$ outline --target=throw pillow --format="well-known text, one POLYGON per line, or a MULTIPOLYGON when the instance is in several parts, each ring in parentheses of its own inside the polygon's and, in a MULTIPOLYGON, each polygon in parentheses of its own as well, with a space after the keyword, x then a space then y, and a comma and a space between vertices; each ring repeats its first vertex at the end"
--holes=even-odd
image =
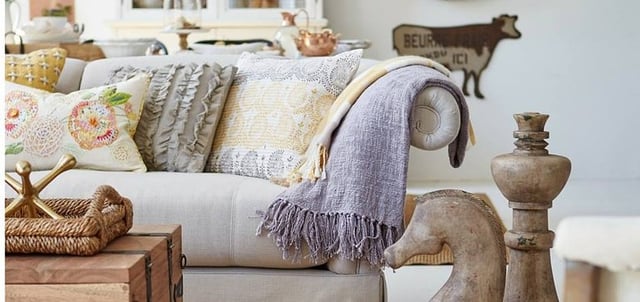
POLYGON ((5 55, 5 80, 8 81, 52 92, 54 91, 65 62, 67 53, 63 48, 54 48, 50 49, 43 49, 34 51, 26 55, 5 55))
POLYGON ((177 64, 156 68, 135 68, 130 66, 115 68, 107 81, 114 82, 142 72, 150 73, 152 76, 140 124, 134 138, 143 159, 149 170, 184 172, 202 172, 210 153, 214 135, 236 70, 234 66, 222 67, 217 63, 201 64, 192 63, 185 65, 177 64))
POLYGON ((318 127, 333 102, 350 81, 359 66, 362 50, 354 50, 334 56, 297 59, 266 57, 248 53, 242 54, 237 62, 238 70, 235 80, 231 88, 214 141, 213 150, 204 171, 229 173, 268 179, 275 177, 286 177, 300 162, 302 157, 318 127))
POLYGON ((132 138, 138 123, 149 79, 146 75, 139 75, 125 82, 74 92, 70 94, 51 93, 5 81, 5 171, 15 171, 15 164, 20 160, 29 161, 33 170, 44 170, 53 168, 61 156, 66 153, 74 155, 77 161, 77 168, 101 170, 147 171, 132 138))

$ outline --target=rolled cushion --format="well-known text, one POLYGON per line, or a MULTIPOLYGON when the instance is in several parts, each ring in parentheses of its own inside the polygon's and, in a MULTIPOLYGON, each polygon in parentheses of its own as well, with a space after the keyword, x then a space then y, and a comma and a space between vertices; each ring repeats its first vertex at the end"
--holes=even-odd
POLYGON ((418 98, 415 100, 410 119, 411 135, 411 144, 415 147, 426 150, 435 150, 448 146, 457 136, 460 129, 460 112, 455 100, 449 92, 439 87, 429 87, 419 94, 418 98))

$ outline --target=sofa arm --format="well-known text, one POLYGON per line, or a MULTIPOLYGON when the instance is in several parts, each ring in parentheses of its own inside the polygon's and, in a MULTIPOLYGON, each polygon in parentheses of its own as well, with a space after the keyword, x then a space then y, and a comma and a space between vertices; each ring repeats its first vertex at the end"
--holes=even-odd
POLYGON ((439 87, 429 87, 422 91, 414 102, 410 118, 411 138, 411 145, 424 150, 436 150, 445 147, 455 140, 459 132, 461 123, 461 116, 460 111, 455 99, 451 93, 444 89, 439 87))

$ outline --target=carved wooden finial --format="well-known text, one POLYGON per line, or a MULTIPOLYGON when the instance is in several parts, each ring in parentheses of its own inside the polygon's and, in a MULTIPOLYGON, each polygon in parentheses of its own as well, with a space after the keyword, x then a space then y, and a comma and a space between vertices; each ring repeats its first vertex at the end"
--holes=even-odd
POLYGON ((508 268, 504 302, 521 301, 558 301, 551 268, 549 249, 553 246, 554 233, 548 229, 548 209, 552 207, 552 202, 561 191, 568 180, 571 168, 571 160, 562 156, 550 154, 546 148, 548 144, 545 140, 550 136, 544 127, 549 115, 531 112, 513 115, 519 128, 514 133, 516 149, 512 153, 496 156, 491 163, 491 169, 494 180, 500 191, 509 201, 509 207, 513 209, 513 228, 504 235, 505 242, 509 249, 510 264, 508 268))
POLYGON ((5 209, 5 217, 8 217, 17 211, 24 207, 25 209, 25 218, 38 218, 38 209, 48 216, 54 219, 59 219, 63 218, 44 203, 39 197, 39 193, 54 179, 63 172, 73 168, 76 164, 76 160, 71 154, 65 154, 60 159, 54 168, 33 186, 30 179, 31 167, 30 163, 25 161, 20 161, 16 163, 16 172, 22 178, 22 183, 13 178, 7 173, 5 173, 5 182, 19 194, 5 209))

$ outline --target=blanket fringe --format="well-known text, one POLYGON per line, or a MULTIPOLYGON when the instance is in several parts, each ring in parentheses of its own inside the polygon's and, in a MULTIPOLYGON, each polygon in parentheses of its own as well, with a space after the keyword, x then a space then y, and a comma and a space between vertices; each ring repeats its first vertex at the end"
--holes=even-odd
POLYGON ((358 260, 365 260, 372 265, 379 267, 385 265, 384 250, 395 242, 401 234, 399 230, 363 216, 347 213, 340 213, 320 214, 293 204, 282 199, 278 199, 266 210, 262 221, 257 230, 257 235, 262 235, 262 231, 267 231, 267 235, 272 238, 283 253, 283 259, 293 259, 293 261, 300 261, 301 257, 309 257, 316 263, 324 263, 330 258, 336 256, 353 261, 358 260), (302 255, 304 243, 309 247, 309 255, 302 255))
POLYGON ((328 155, 328 148, 321 143, 316 143, 308 147, 308 155, 301 159, 303 163, 289 174, 288 179, 290 184, 301 182, 304 179, 314 181, 326 178, 325 166, 328 155))

